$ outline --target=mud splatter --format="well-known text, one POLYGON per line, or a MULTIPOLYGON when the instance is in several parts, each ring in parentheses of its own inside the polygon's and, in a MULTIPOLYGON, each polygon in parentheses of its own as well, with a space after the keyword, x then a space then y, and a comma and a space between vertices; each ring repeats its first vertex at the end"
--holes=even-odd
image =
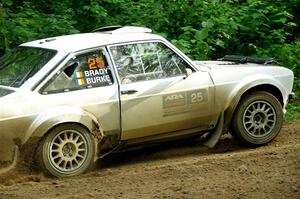
POLYGON ((6 163, 3 163, 3 166, 5 167, 0 168, 0 175, 2 175, 6 173, 15 168, 16 168, 17 163, 19 159, 19 148, 20 147, 16 146, 14 148, 13 154, 14 154, 11 161, 6 161, 6 163))
POLYGON ((7 137, 2 135, 2 137, 0 134, 0 163, 3 162, 13 161, 12 160, 13 157, 15 144, 13 140, 7 137))

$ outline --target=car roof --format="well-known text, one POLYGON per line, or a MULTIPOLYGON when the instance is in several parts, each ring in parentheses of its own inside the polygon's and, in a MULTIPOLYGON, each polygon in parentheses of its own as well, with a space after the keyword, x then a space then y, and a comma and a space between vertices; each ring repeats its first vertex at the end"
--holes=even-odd
POLYGON ((58 51, 73 52, 85 49, 112 44, 123 43, 135 41, 152 40, 159 40, 163 39, 160 35, 150 34, 151 30, 146 28, 138 27, 134 27, 124 26, 126 27, 117 28, 114 30, 110 30, 103 28, 97 29, 91 33, 87 33, 61 36, 49 38, 28 42, 21 45, 22 46, 26 46, 42 48, 53 49, 58 51))

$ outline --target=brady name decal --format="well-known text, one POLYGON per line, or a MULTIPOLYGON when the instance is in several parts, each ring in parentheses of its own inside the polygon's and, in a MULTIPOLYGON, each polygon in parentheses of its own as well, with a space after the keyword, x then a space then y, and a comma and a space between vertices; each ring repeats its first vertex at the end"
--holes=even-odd
POLYGON ((108 68, 102 68, 104 69, 99 69, 84 71, 84 75, 85 77, 96 76, 104 75, 108 74, 108 68))
POLYGON ((111 84, 111 79, 109 73, 109 69, 105 64, 103 57, 98 57, 94 58, 88 58, 88 69, 90 70, 85 70, 77 72, 76 71, 77 83, 80 85, 84 85, 95 84, 105 82, 111 84))

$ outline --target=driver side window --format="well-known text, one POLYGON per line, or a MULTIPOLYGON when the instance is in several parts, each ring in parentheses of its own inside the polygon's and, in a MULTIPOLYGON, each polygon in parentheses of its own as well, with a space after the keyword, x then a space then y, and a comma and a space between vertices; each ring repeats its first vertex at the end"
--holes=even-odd
POLYGON ((143 81, 157 79, 171 77, 185 75, 186 73, 186 69, 191 67, 180 57, 169 48, 163 44, 158 42, 149 42, 147 43, 130 44, 124 45, 111 47, 110 49, 112 53, 113 58, 117 68, 118 73, 122 83, 126 83, 139 81, 143 81))
POLYGON ((76 90, 105 86, 113 84, 113 80, 110 68, 106 58, 108 53, 102 49, 92 51, 77 55, 77 56, 67 62, 65 66, 54 78, 54 80, 49 82, 49 83, 45 88, 43 92, 44 94, 60 92, 66 92, 76 90))

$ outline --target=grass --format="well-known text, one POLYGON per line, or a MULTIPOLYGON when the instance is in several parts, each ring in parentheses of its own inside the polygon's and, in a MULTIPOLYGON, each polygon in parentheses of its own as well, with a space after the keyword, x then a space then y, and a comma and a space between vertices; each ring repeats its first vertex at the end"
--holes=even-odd
POLYGON ((296 92, 296 100, 293 102, 287 105, 287 113, 285 115, 285 121, 293 121, 299 119, 300 119, 300 92, 298 92, 300 91, 296 92))

